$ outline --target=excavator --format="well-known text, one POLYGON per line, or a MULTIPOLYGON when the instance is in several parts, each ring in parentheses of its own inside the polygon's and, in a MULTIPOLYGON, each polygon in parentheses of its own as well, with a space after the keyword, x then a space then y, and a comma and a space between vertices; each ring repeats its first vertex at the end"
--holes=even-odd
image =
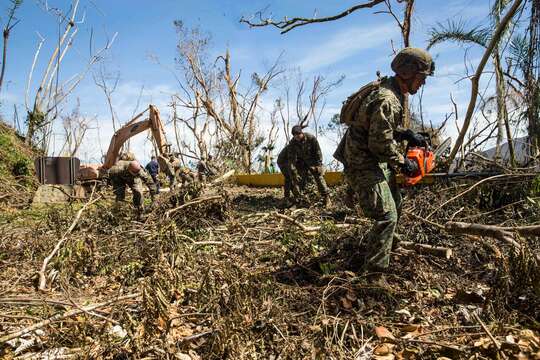
POLYGON ((125 142, 132 137, 146 130, 150 130, 157 146, 158 155, 157 159, 160 166, 167 173, 174 170, 169 160, 171 153, 171 145, 167 143, 163 124, 161 120, 158 108, 154 105, 150 105, 147 109, 140 113, 119 129, 115 133, 111 139, 108 149, 104 157, 103 164, 80 164, 79 159, 72 157, 40 157, 35 160, 36 173, 41 184, 34 198, 34 202, 61 202, 67 198, 83 196, 84 188, 89 188, 95 184, 101 182, 106 175, 108 170, 119 160, 120 152, 125 142), (52 187, 47 185, 55 185, 52 187))

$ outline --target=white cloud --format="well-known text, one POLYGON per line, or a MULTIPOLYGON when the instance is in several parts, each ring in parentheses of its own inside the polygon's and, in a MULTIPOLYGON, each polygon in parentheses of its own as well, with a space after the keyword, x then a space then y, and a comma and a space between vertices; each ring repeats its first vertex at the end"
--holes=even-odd
POLYGON ((397 34, 397 29, 395 25, 391 23, 386 24, 373 27, 354 27, 346 29, 335 34, 328 38, 313 44, 313 47, 302 54, 302 59, 298 60, 296 66, 303 71, 312 71, 327 66, 331 65, 354 55, 358 55, 360 51, 378 47, 383 43, 388 43, 391 38, 397 34))

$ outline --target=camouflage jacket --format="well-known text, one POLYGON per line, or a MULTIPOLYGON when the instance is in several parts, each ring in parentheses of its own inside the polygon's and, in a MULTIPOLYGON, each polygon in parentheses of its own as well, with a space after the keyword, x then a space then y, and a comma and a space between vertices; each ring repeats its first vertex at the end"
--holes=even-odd
POLYGON ((304 133, 304 137, 302 141, 298 141, 294 138, 291 139, 288 145, 288 149, 287 153, 290 164, 294 164, 296 166, 321 166, 323 162, 321 149, 317 139, 314 135, 308 133, 304 133))
POLYGON ((381 175, 381 166, 385 168, 387 163, 394 170, 404 163, 404 157, 395 139, 402 133, 403 115, 403 96, 394 77, 387 77, 382 79, 378 87, 364 97, 357 113, 345 136, 344 159, 349 169, 353 171, 372 172, 381 175))
POLYGON ((279 167, 284 166, 288 164, 289 163, 288 158, 289 145, 287 144, 279 153, 277 159, 277 163, 279 167))
POLYGON ((196 168, 198 172, 207 176, 213 176, 217 175, 218 172, 216 168, 213 163, 209 160, 205 161, 201 159, 198 163, 196 168))
POLYGON ((151 177, 145 170, 141 168, 140 172, 136 175, 132 175, 128 170, 129 165, 131 161, 119 160, 114 166, 109 169, 109 177, 112 181, 125 183, 129 183, 133 181, 137 178, 140 178, 142 181, 150 190, 155 192, 156 186, 153 181, 151 177))

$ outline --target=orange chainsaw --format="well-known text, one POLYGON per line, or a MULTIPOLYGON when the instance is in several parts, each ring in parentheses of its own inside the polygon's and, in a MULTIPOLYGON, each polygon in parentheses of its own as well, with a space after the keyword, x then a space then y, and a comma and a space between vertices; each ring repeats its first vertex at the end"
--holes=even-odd
POLYGON ((450 148, 451 142, 451 138, 447 138, 438 146, 436 150, 432 150, 431 145, 428 145, 424 147, 410 147, 407 151, 406 158, 416 162, 418 166, 418 171, 411 176, 404 176, 404 180, 403 184, 406 186, 412 186, 418 183, 418 182, 435 168, 440 157, 450 148))

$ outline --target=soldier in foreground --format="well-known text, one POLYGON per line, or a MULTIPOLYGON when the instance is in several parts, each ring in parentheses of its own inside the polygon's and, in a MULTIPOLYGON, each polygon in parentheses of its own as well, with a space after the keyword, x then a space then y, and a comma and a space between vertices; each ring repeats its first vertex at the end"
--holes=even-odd
POLYGON ((125 194, 127 185, 131 189, 133 196, 133 203, 139 215, 144 211, 143 203, 144 201, 143 192, 143 182, 148 188, 153 202, 154 197, 157 192, 156 186, 149 174, 143 169, 138 161, 131 161, 119 160, 114 166, 109 169, 109 178, 113 187, 113 191, 116 196, 116 202, 125 201, 125 194))
POLYGON ((309 179, 310 173, 314 178, 319 192, 322 198, 322 202, 324 206, 329 206, 329 191, 324 176, 324 169, 321 149, 316 137, 311 134, 303 132, 302 125, 296 125, 292 127, 292 133, 293 137, 288 144, 288 157, 289 165, 294 165, 297 169, 300 180, 300 189, 304 191, 309 179))
POLYGON ((417 48, 405 48, 397 54, 390 65, 396 76, 386 77, 365 86, 349 98, 342 109, 341 120, 350 126, 346 133, 343 154, 338 155, 346 161, 345 174, 347 182, 357 194, 359 203, 365 215, 376 221, 366 237, 367 244, 370 249, 365 264, 366 269, 375 270, 384 270, 388 268, 393 241, 401 205, 401 196, 396 185, 395 175, 398 170, 406 175, 414 174, 418 168, 416 163, 404 157, 398 148, 398 142, 407 141, 410 146, 425 146, 425 139, 411 130, 401 128, 403 121, 403 102, 405 94, 415 94, 425 83, 426 77, 434 73, 434 63, 428 52, 417 48), (346 105, 357 103, 352 112, 346 105))

